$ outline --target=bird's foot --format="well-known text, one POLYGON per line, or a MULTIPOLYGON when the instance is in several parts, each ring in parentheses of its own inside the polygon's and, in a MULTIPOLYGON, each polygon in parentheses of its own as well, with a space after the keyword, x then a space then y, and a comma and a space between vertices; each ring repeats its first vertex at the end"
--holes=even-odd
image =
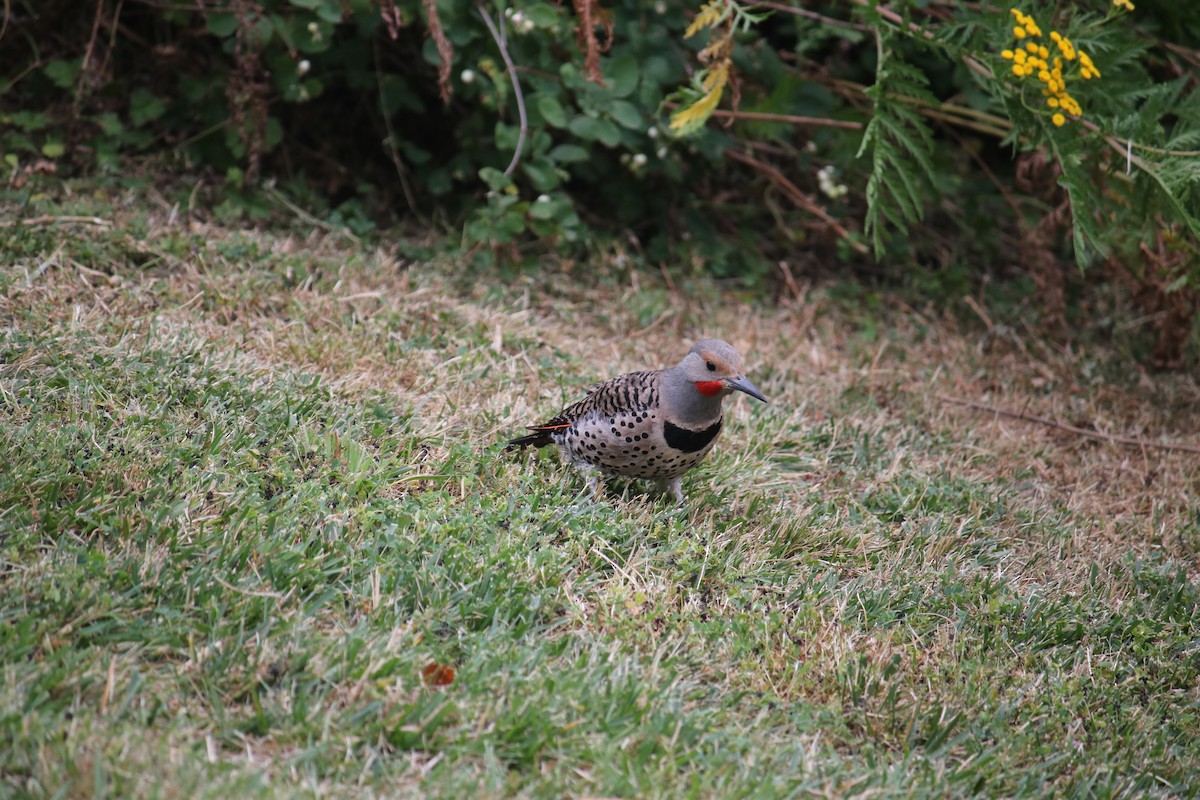
POLYGON ((583 472, 588 489, 592 497, 593 502, 600 502, 603 498, 605 487, 604 481, 600 474, 597 470, 581 470, 583 472))
POLYGON ((663 493, 670 493, 678 505, 684 505, 685 499, 681 486, 682 482, 681 477, 669 480, 662 480, 656 481, 657 486, 663 493))

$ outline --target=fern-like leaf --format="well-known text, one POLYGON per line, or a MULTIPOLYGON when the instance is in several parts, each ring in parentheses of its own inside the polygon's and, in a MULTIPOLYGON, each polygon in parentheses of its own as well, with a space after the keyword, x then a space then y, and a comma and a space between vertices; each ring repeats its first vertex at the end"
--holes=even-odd
POLYGON ((933 137, 925 121, 911 106, 913 101, 935 106, 937 102, 929 91, 926 78, 920 70, 904 62, 891 46, 890 36, 882 34, 875 83, 866 93, 874 103, 874 113, 867 127, 857 156, 871 153, 872 167, 866 190, 868 206, 865 221, 865 231, 871 236, 876 257, 880 257, 884 249, 883 229, 885 221, 903 233, 907 232, 908 224, 923 217, 933 178, 933 137))

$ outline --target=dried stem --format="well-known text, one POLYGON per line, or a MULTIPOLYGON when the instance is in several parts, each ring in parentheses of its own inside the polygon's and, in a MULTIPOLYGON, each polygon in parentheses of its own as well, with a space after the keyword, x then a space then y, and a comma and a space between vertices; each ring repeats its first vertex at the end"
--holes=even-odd
POLYGON ((766 176, 781 189, 795 205, 806 210, 827 224, 857 252, 864 254, 870 252, 864 243, 851 239, 848 231, 777 169, 766 163, 733 149, 725 149, 725 156, 753 167, 766 176))
POLYGON ((774 2, 758 2, 753 5, 755 10, 763 8, 804 17, 829 25, 857 31, 870 31, 869 26, 830 17, 805 9, 774 2))
POLYGON ((84 93, 85 83, 88 79, 90 64, 99 34, 104 10, 105 0, 97 0, 92 29, 79 71, 76 86, 74 101, 78 107, 84 93))
POLYGON ((0 228, 7 228, 19 225, 31 226, 61 224, 82 224, 109 227, 114 224, 110 221, 102 218, 90 216, 37 216, 14 221, 0 220, 0 228))
MULTIPOLYGON (((753 112, 716 109, 711 112, 711 116, 725 118, 780 122, 803 126, 843 128, 843 129, 860 130, 864 128, 864 124, 854 121, 761 112, 753 112)), ((678 103, 666 103, 665 108, 672 109, 678 107, 678 103)))
POLYGON ((496 43, 504 61, 514 89, 518 107, 520 126, 518 141, 511 162, 503 173, 510 177, 518 164, 523 150, 527 132, 527 115, 523 95, 515 67, 508 51, 504 38, 480 2, 476 6, 479 13, 483 18, 496 43))
POLYGON ((996 407, 985 403, 948 397, 943 395, 935 395, 936 399, 944 403, 966 407, 1017 420, 1034 423, 1071 433, 1080 436, 1130 446, 1196 454, 1200 454, 1200 446, 1183 444, 1158 442, 1145 439, 1105 433, 1078 427, 1046 418, 996 407))
POLYGON ((380 70, 381 61, 378 41, 375 37, 374 45, 376 80, 379 91, 380 112, 382 117, 387 135, 387 142, 391 160, 396 169, 401 188, 410 210, 418 219, 422 219, 411 187, 408 180, 406 168, 396 146, 396 138, 390 116, 387 112, 384 96, 384 84, 380 70))

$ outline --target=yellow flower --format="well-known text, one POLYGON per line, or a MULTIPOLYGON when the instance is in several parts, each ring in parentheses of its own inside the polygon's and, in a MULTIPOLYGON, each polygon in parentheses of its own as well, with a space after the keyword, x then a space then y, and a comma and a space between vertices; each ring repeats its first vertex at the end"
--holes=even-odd
POLYGON ((1100 77, 1100 73, 1088 55, 1085 53, 1079 52, 1079 60, 1081 67, 1081 76, 1085 79, 1089 79, 1093 77, 1100 77))
MULTIPOLYGON (((1069 62, 1079 61, 1078 78, 1086 80, 1100 77, 1099 71, 1088 55, 1076 49, 1070 40, 1057 31, 1049 31, 1049 39, 1053 41, 1056 52, 1052 54, 1051 48, 1033 41, 1020 42, 1020 40, 1040 37, 1042 32, 1033 18, 1017 9, 1010 9, 1017 23, 1012 32, 1018 42, 1013 48, 1001 51, 1001 57, 1011 62, 1011 73, 1019 79, 1034 76, 1041 83, 1040 90, 1047 107, 1052 111, 1051 120, 1056 127, 1066 125, 1069 116, 1082 117, 1081 105, 1067 91, 1067 77, 1064 77, 1064 66, 1069 67, 1069 62)), ((1122 6, 1131 0, 1114 0, 1114 3, 1122 6)))
POLYGON ((1119 8, 1123 8, 1129 11, 1133 11, 1135 7, 1133 3, 1128 0, 1113 0, 1113 5, 1119 8))

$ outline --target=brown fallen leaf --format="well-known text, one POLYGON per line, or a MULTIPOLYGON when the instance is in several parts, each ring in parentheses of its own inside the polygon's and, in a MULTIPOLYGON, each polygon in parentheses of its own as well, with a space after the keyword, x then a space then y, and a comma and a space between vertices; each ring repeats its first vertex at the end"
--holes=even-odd
POLYGON ((455 670, 452 666, 436 662, 432 662, 421 670, 423 680, 427 685, 435 687, 444 687, 452 684, 455 678, 456 674, 455 670))

